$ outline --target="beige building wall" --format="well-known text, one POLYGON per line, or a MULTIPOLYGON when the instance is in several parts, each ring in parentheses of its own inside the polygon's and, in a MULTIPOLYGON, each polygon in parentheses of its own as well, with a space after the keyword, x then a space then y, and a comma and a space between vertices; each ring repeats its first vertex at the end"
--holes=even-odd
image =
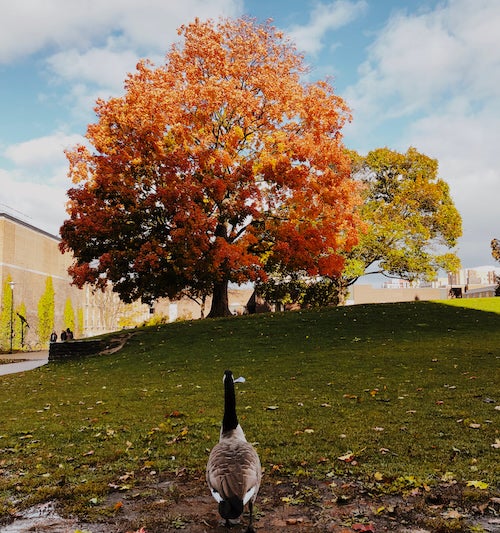
POLYGON ((38 303, 45 290, 48 277, 52 278, 55 300, 55 329, 59 335, 64 325, 63 320, 65 304, 68 298, 71 300, 76 319, 77 308, 83 308, 84 298, 82 291, 70 285, 70 280, 67 269, 71 263, 71 256, 67 254, 61 254, 58 248, 59 238, 6 214, 0 212, 0 292, 3 291, 5 282, 10 278, 14 283, 14 309, 18 309, 22 303, 26 308, 26 318, 30 327, 26 331, 26 341, 31 344, 38 340, 37 330, 38 316, 38 303))

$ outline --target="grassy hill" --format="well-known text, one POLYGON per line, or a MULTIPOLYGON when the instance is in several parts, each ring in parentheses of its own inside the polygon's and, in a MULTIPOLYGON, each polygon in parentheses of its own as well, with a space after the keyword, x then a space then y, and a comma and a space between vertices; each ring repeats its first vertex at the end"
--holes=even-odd
POLYGON ((167 472, 203 472, 210 448, 217 442, 222 414, 222 375, 226 367, 248 379, 237 387, 237 409, 248 440, 255 442, 268 480, 274 477, 329 479, 334 476, 352 476, 380 491, 400 491, 436 482, 442 479, 462 481, 487 490, 498 488, 500 477, 500 298, 469 301, 429 302, 359 306, 179 323, 137 330, 124 349, 115 354, 51 364, 31 372, 0 377, 0 519, 15 507, 56 498, 66 501, 68 508, 80 512, 102 498, 111 488, 126 491, 142 478, 157 478, 167 472))

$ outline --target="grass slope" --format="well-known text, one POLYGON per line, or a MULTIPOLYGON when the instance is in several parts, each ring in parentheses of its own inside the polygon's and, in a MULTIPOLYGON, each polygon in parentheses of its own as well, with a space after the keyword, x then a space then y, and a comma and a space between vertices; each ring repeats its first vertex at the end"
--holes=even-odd
POLYGON ((228 367, 248 381, 237 385, 238 412, 248 440, 255 442, 267 476, 310 476, 321 480, 340 475, 355 476, 383 491, 400 490, 431 483, 442 478, 488 484, 492 490, 499 484, 500 350, 500 298, 476 300, 476 306, 487 306, 488 312, 440 303, 423 302, 359 306, 179 323, 159 327, 138 329, 125 348, 116 354, 52 364, 24 374, 0 376, 0 518, 14 508, 54 498, 65 501, 68 509, 81 513, 101 499, 111 487, 126 490, 143 477, 158 478, 162 473, 185 469, 203 472, 210 448, 217 442, 222 414, 222 372, 228 367))

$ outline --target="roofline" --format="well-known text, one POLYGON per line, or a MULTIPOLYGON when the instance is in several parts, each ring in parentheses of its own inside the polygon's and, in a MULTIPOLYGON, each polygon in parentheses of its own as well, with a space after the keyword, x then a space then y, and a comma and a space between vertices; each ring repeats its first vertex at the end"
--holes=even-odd
POLYGON ((61 238, 37 227, 31 224, 17 218, 5 212, 0 211, 0 218, 4 218, 23 226, 32 230, 48 237, 56 240, 60 242, 61 238))

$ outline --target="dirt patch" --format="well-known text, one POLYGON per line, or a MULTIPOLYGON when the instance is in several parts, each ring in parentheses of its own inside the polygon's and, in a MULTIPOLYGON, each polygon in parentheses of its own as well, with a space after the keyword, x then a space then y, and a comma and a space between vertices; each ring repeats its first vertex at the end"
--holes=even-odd
MULTIPOLYGON (((267 479, 261 488, 256 506, 255 530, 263 532, 286 531, 301 533, 317 531, 343 533, 359 532, 442 533, 465 531, 500 532, 500 497, 456 484, 414 489, 403 495, 376 495, 357 482, 336 480, 323 483, 312 480, 290 481, 281 479, 267 479)), ((64 508, 52 502, 53 513, 34 524, 32 515, 24 530, 21 515, 2 531, 21 533, 30 531, 62 533, 73 533, 76 529, 92 533, 121 533, 141 531, 149 533, 165 533, 184 530, 193 533, 224 533, 228 532, 217 512, 217 506, 208 492, 203 477, 195 477, 184 474, 174 478, 162 479, 154 483, 143 483, 128 491, 112 493, 92 509, 87 521, 64 516, 64 508)), ((244 531, 248 518, 245 514, 240 524, 230 530, 236 532, 244 531)))

